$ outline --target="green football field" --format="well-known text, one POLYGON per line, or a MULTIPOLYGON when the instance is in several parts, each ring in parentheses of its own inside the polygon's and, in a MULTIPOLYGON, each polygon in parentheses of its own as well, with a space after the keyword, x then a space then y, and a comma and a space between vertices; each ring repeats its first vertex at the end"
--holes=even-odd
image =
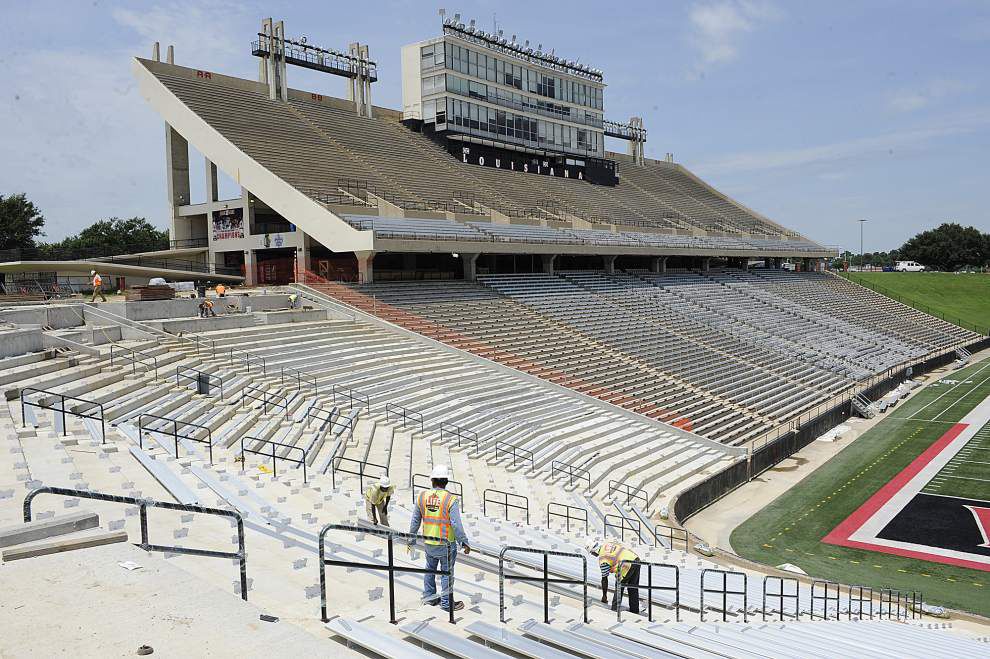
POLYGON ((841 274, 852 281, 871 287, 879 288, 880 292, 900 299, 903 303, 919 308, 925 312, 946 317, 954 322, 961 319, 961 324, 969 329, 979 328, 985 334, 990 323, 990 273, 946 273, 848 272, 841 274))
MULTIPOLYGON (((793 563, 814 577, 829 579, 842 583, 922 591, 925 601, 990 616, 990 572, 931 562, 872 551, 821 543, 822 539, 986 397, 990 396, 990 362, 979 362, 959 371, 951 371, 891 411, 891 415, 844 448, 841 452, 734 530, 730 540, 734 551, 747 558, 769 565, 793 563)), ((940 489, 939 494, 986 499, 986 483, 957 477, 975 473, 975 478, 990 478, 990 465, 965 464, 960 457, 951 472, 952 461, 929 484, 940 489)), ((990 454, 990 430, 984 428, 958 455, 990 454)))

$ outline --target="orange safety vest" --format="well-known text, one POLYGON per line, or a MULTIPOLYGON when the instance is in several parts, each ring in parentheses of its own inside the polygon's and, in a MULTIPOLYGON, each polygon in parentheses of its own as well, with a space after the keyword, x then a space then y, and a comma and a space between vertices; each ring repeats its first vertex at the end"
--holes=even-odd
POLYGON ((92 282, 94 287, 97 286, 101 286, 102 284, 102 279, 100 275, 96 274, 93 278, 92 282))
POLYGON ((226 288, 221 284, 222 285, 217 285, 215 289, 217 294, 222 296, 225 292, 226 288))
MULTIPOLYGON (((615 573, 619 565, 624 561, 638 560, 639 556, 636 553, 617 542, 611 541, 604 543, 599 553, 599 560, 600 564, 607 564, 610 568, 610 572, 615 573)), ((619 578, 624 579, 631 566, 629 563, 622 566, 622 570, 619 578)))
POLYGON ((445 490, 435 488, 419 493, 418 507, 422 518, 422 532, 427 539, 425 544, 438 545, 443 544, 444 540, 451 542, 455 539, 453 527, 450 517, 450 511, 453 505, 457 500, 457 496, 445 490))

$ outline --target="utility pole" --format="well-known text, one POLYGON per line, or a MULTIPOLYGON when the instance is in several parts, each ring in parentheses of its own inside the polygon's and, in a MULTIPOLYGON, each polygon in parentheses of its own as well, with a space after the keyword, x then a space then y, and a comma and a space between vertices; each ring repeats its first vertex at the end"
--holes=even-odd
POLYGON ((861 219, 857 221, 860 223, 861 245, 860 255, 861 257, 860 271, 862 271, 865 264, 864 246, 863 237, 863 231, 865 223, 869 220, 861 219))

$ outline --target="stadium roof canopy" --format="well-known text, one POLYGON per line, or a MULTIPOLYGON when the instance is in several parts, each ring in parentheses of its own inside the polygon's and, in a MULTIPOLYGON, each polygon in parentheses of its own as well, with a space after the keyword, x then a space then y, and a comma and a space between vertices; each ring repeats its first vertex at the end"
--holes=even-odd
POLYGON ((595 185, 587 181, 463 164, 423 134, 403 126, 400 112, 375 106, 374 117, 357 116, 351 101, 290 89, 287 102, 269 99, 266 84, 136 57, 132 66, 143 95, 169 124, 219 168, 285 218, 334 252, 424 252, 665 255, 806 257, 815 258, 835 254, 835 250, 810 241, 721 194, 676 163, 650 160, 639 166, 627 155, 608 153, 618 164, 619 181, 615 186, 595 185))

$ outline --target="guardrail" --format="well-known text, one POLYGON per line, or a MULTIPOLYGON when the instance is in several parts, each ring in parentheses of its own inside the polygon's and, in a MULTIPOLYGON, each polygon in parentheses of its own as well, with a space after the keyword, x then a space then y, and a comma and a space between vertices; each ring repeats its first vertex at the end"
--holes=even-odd
POLYGON ((140 515, 141 542, 137 546, 144 550, 198 556, 231 559, 237 559, 239 566, 241 598, 247 602, 248 586, 246 572, 246 555, 243 519, 239 512, 190 504, 184 504, 107 494, 98 492, 46 486, 32 490, 25 498, 23 505, 23 518, 25 523, 31 521, 32 502, 39 494, 50 494, 68 497, 80 498, 138 506, 140 515), (148 527, 148 508, 156 508, 232 518, 236 522, 238 551, 234 552, 225 552, 176 546, 159 545, 150 543, 148 527))
POLYGON ((884 588, 880 590, 879 611, 879 619, 905 620, 921 618, 922 614, 921 608, 923 601, 922 594, 918 591, 902 592, 896 589, 884 588))
POLYGON ((495 459, 498 460, 501 455, 511 455, 512 459, 512 467, 516 466, 518 462, 524 464, 528 459, 531 471, 535 469, 535 462, 534 453, 527 449, 502 441, 496 441, 495 446, 495 459))
POLYGON ((710 594, 721 595, 722 605, 722 621, 728 621, 728 596, 741 596, 743 604, 742 609, 744 622, 748 622, 747 574, 740 572, 707 568, 702 570, 700 578, 700 620, 704 623, 706 614, 705 595, 710 594), (711 588, 706 588, 706 578, 709 575, 721 576, 721 587, 711 588), (742 577, 742 588, 733 590, 728 587, 728 577, 742 577))
POLYGON ((824 580, 813 580, 811 587, 810 610, 810 616, 811 620, 816 620, 816 604, 820 602, 822 606, 822 614, 821 618, 824 620, 829 620, 829 603, 834 604, 835 614, 835 619, 839 620, 839 610, 840 586, 838 583, 824 580))
POLYGON ((66 415, 96 420, 100 420, 101 432, 101 443, 106 445, 106 436, 104 416, 104 409, 103 404, 81 398, 69 396, 60 393, 28 387, 21 390, 20 397, 22 420, 22 427, 26 427, 25 407, 33 407, 50 410, 61 413, 62 436, 67 436, 66 415), (65 400, 72 400, 85 403, 89 406, 99 408, 99 416, 88 414, 65 409, 65 400), (57 408, 31 401, 26 398, 30 393, 38 393, 59 398, 59 407, 57 408))
POLYGON ((864 618, 864 604, 869 604, 869 611, 868 616, 872 621, 874 614, 874 588, 860 585, 849 585, 847 595, 848 603, 847 616, 847 620, 852 620, 854 616, 860 620, 864 618), (853 606, 854 602, 858 605, 854 613, 853 606), (856 594, 854 598, 854 589, 856 594))
POLYGON ((585 534, 588 534, 590 529, 587 509, 555 502, 550 502, 547 506, 547 525, 549 528, 551 517, 561 517, 565 519, 566 527, 566 531, 570 533, 570 523, 572 519, 576 521, 584 523, 585 530, 585 534), (553 506, 562 508, 565 512, 553 512, 553 506), (581 516, 571 515, 571 511, 581 511, 581 516))
POLYGON ((551 478, 555 478, 559 475, 563 475, 568 477, 568 485, 575 486, 575 480, 584 480, 587 484, 586 490, 591 491, 591 478, 590 471, 561 461, 555 460, 551 462, 551 478))
MULTIPOLYGON (((675 622, 680 622, 679 573, 679 568, 675 565, 645 561, 637 559, 621 561, 617 567, 617 575, 622 575, 622 565, 631 565, 647 566, 647 584, 645 588, 647 592, 647 598, 648 621, 653 622, 652 612, 653 608, 653 591, 666 591, 674 593, 675 622), (661 568, 665 570, 673 570, 674 576, 674 582, 672 586, 653 585, 653 567, 661 568)), ((616 617, 617 622, 621 622, 621 605, 624 590, 629 589, 631 599, 634 591, 638 599, 638 590, 644 588, 640 583, 635 586, 627 586, 620 577, 617 581, 616 617)))
POLYGON ((800 582, 795 578, 768 575, 763 578, 762 607, 762 620, 767 621, 767 604, 768 598, 777 600, 780 621, 785 621, 785 600, 793 603, 794 611, 792 615, 795 621, 800 619, 800 602, 799 598, 800 588, 800 582), (768 584, 776 584, 777 588, 775 593, 768 592, 768 584), (787 585, 793 585, 793 593, 785 592, 787 585))
POLYGON ((484 489, 483 496, 483 515, 487 516, 487 504, 490 503, 504 507, 504 519, 510 522, 509 513, 510 508, 521 510, 525 512, 526 525, 530 524, 529 510, 529 501, 528 497, 492 488, 484 489), (502 496, 501 500, 489 498, 489 493, 502 496), (510 502, 510 498, 515 501, 522 501, 522 505, 510 502))
POLYGON ((360 404, 366 409, 370 410, 371 406, 370 397, 351 388, 336 384, 331 385, 331 395, 333 404, 337 404, 337 400, 338 396, 351 402, 350 407, 354 407, 360 404))
POLYGON ((462 440, 474 443, 475 452, 477 452, 479 447, 479 440, 476 432, 445 422, 441 422, 440 427, 440 440, 442 444, 445 440, 445 435, 448 439, 454 437, 457 441, 457 447, 460 447, 462 440))
POLYGON ((288 402, 287 396, 271 393, 266 390, 251 385, 247 385, 241 391, 241 397, 240 406, 244 407, 246 398, 262 402, 263 406, 263 411, 267 414, 270 407, 283 409, 285 418, 289 419, 288 402))
POLYGON ((387 403, 385 407, 386 417, 386 423, 395 418, 401 419, 403 429, 409 424, 418 424, 420 434, 424 429, 423 414, 394 403, 387 403))
POLYGON ((303 482, 307 483, 307 475, 306 454, 305 450, 301 447, 272 440, 242 435, 240 438, 241 456, 243 460, 245 453, 249 453, 271 457, 273 468, 273 477, 277 477, 277 461, 282 460, 294 464, 298 467, 301 466, 303 473, 303 482), (255 442, 261 442, 262 444, 271 446, 271 452, 267 453, 258 449, 249 448, 245 446, 245 440, 255 442), (287 456, 278 455, 275 448, 281 448, 300 452, 302 456, 300 459, 291 458, 287 456))
POLYGON ((451 604, 449 608, 449 624, 455 624, 453 600, 453 561, 454 547, 453 543, 443 543, 447 548, 447 560, 448 570, 435 570, 413 567, 404 567, 395 565, 394 548, 394 538, 406 540, 408 546, 419 540, 426 540, 425 536, 416 535, 394 531, 390 529, 367 528, 345 524, 328 524, 322 528, 319 534, 319 581, 321 601, 321 621, 325 622, 329 621, 327 606, 326 567, 332 566, 388 572, 388 583, 390 624, 397 624, 395 605, 395 573, 413 573, 445 576, 449 577, 450 587, 449 600, 451 604), (355 561, 345 561, 326 558, 326 535, 332 530, 374 535, 387 538, 387 563, 367 563, 355 561))
POLYGON ((550 583, 565 585, 581 585, 583 589, 583 620, 585 624, 589 623, 588 612, 588 589, 587 582, 588 572, 587 557, 583 554, 515 546, 507 546, 502 548, 499 554, 499 603, 500 619, 501 623, 506 623, 504 597, 506 579, 531 583, 543 583, 544 623, 549 625, 549 587, 550 583), (519 575, 507 575, 505 571, 505 554, 510 551, 528 553, 541 554, 543 558, 542 576, 538 577, 519 575), (583 579, 549 577, 549 559, 551 555, 555 556, 580 558, 583 565, 583 579))
MULTIPOLYGON (((412 498, 412 505, 417 506, 417 494, 418 490, 426 490, 433 489, 429 476, 422 474, 414 474, 411 482, 412 498), (423 479, 427 484, 422 484, 423 479)), ((464 513, 465 507, 463 493, 463 486, 461 482, 452 480, 448 480, 447 488, 453 494, 459 497, 461 501, 460 511, 464 513)))
POLYGON ((155 433, 174 438, 175 458, 179 459, 179 439, 185 439, 204 444, 208 446, 210 464, 213 465, 213 452, 212 431, 206 426, 157 415, 145 413, 139 416, 139 447, 144 448, 143 441, 144 433, 155 433), (150 428, 144 424, 144 418, 150 418, 165 421, 171 424, 173 428, 171 432, 162 429, 150 428), (180 424, 185 427, 190 427, 206 431, 207 438, 203 439, 190 435, 179 434, 178 429, 180 424))
POLYGON ((642 501, 644 511, 648 506, 648 495, 644 489, 628 485, 620 481, 612 480, 608 480, 608 496, 610 497, 617 492, 625 496, 624 504, 630 505, 632 501, 642 501))
POLYGON ((110 365, 114 366, 115 354, 117 359, 124 359, 130 361, 132 366, 132 373, 136 373, 136 368, 138 364, 148 367, 153 370, 155 379, 158 377, 158 363, 157 356, 148 354, 125 346, 121 346, 115 343, 110 346, 110 365), (116 354, 122 351, 126 351, 124 355, 116 354), (147 360, 151 360, 150 365, 147 360))
POLYGON ((180 380, 191 380, 197 384, 197 394, 208 395, 210 390, 214 387, 219 388, 220 394, 220 400, 224 400, 223 378, 194 368, 176 366, 176 386, 180 386, 180 380), (195 375, 188 374, 193 372, 195 375))
POLYGON ((690 547, 690 532, 684 529, 661 524, 654 525, 653 533, 655 546, 663 546, 658 540, 664 536, 667 540, 669 549, 675 549, 675 542, 683 544, 683 551, 688 552, 690 547))
POLYGON ((604 517, 604 531, 607 536, 610 528, 619 530, 619 536, 621 541, 625 542, 625 535, 626 531, 633 533, 638 543, 642 537, 642 523, 637 519, 631 519, 618 515, 606 513, 604 517))

